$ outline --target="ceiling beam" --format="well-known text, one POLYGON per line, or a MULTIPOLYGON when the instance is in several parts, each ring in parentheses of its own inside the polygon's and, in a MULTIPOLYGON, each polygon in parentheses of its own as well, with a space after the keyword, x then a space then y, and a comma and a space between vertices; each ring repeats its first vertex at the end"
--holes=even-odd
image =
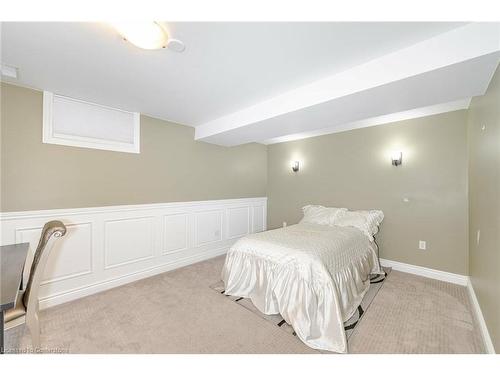
POLYGON ((197 126, 195 133, 195 139, 223 145, 233 145, 251 142, 263 142, 269 139, 283 137, 292 134, 312 132, 330 127, 329 121, 334 125, 343 125, 367 119, 458 100, 481 94, 486 89, 494 69, 498 63, 500 46, 500 27, 498 23, 473 23, 424 41, 339 73, 287 92, 236 112, 197 126), (374 107, 365 101, 380 100, 378 107, 374 107), (428 94, 424 90, 439 91, 440 96, 433 92, 428 94), (392 95, 381 100, 378 95, 392 95), (467 72, 472 68, 481 70, 477 72, 467 72), (446 85, 454 87, 439 87, 439 83, 446 85), (359 107, 353 107, 358 99, 359 107))

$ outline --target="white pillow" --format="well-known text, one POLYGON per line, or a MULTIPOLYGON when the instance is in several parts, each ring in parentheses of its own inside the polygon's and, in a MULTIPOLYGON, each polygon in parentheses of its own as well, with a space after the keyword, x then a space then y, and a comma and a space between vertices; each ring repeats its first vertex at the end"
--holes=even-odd
POLYGON ((308 223, 324 225, 331 225, 332 222, 335 221, 338 216, 348 210, 345 208, 325 207, 318 205, 307 205, 302 208, 304 216, 300 223, 308 223))
POLYGON ((378 232, 380 223, 384 220, 384 215, 382 211, 378 210, 357 210, 359 211, 354 211, 361 214, 366 218, 368 225, 370 229, 370 234, 371 232, 373 236, 374 235, 378 232))
POLYGON ((358 229, 364 233, 368 237, 370 241, 374 240, 374 235, 378 232, 379 226, 382 221, 384 217, 383 212, 378 210, 360 210, 358 211, 348 211, 344 212, 335 219, 332 224, 344 227, 350 226, 358 229))

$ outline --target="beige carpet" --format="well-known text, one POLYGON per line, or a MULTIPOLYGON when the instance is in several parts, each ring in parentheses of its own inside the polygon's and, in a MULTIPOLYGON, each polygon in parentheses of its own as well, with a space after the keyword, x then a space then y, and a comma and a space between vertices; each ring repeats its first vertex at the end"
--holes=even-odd
MULTIPOLYGON (((44 350, 75 353, 319 353, 304 345, 300 340, 209 288, 213 284, 218 281, 224 257, 213 259, 130 284, 49 309, 41 312, 42 345, 44 350)), ((392 271, 388 278, 357 326, 349 343, 350 353, 376 353, 380 352, 401 353, 477 353, 482 351, 481 343, 475 326, 465 288, 450 284, 392 271)), ((30 341, 22 326, 6 332, 6 350, 26 347, 30 341)))
POLYGON ((351 353, 483 353, 483 346, 477 322, 474 317, 466 288, 453 284, 395 271, 392 271, 380 291, 352 334, 349 349, 351 353))

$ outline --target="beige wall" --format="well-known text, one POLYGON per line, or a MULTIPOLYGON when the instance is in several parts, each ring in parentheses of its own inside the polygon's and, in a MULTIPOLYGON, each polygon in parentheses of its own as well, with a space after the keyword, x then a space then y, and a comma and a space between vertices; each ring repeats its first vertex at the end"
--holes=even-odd
POLYGON ((174 124, 145 116, 141 116, 141 154, 135 154, 42 144, 42 96, 41 92, 2 83, 1 104, 1 211, 10 211, 166 202, 266 196, 266 146, 253 144, 229 148, 194 141, 194 128, 174 124))
POLYGON ((469 210, 470 220, 469 251, 470 273, 474 289, 477 296, 493 342, 497 352, 500 352, 500 67, 496 73, 485 96, 474 98, 470 106, 468 126, 469 134, 469 210), (480 239, 477 243, 477 233, 480 229, 480 239))
POLYGON ((301 206, 312 203, 357 209, 375 208, 383 210, 386 216, 378 238, 383 258, 461 274, 467 274, 467 212, 466 111, 455 111, 450 113, 301 140, 268 146, 268 223, 271 228, 279 226, 285 221, 295 224, 301 217, 301 206), (395 148, 403 150, 403 165, 398 167, 391 166, 389 151, 395 148), (292 173, 290 166, 290 160, 303 160, 299 173, 292 173), (418 240, 427 240, 427 251, 418 250, 418 240), (409 199, 408 203, 402 202, 405 197, 409 199))
POLYGON ((269 227, 278 227, 284 221, 297 222, 301 217, 300 206, 310 203, 345 206, 352 208, 380 208, 387 214, 378 240, 385 258, 467 275, 467 262, 466 133, 466 112, 462 111, 413 120, 269 146, 253 144, 228 148, 193 141, 193 129, 144 116, 141 120, 141 155, 41 144, 42 100, 41 92, 3 84, 1 124, 1 211, 10 211, 230 198, 260 196, 269 196, 269 227), (394 148, 401 148, 404 152, 403 167, 392 167, 387 152, 394 148), (289 162, 296 159, 302 160, 302 168, 298 174, 291 173, 289 162), (417 250, 419 239, 428 241, 428 251, 417 250))

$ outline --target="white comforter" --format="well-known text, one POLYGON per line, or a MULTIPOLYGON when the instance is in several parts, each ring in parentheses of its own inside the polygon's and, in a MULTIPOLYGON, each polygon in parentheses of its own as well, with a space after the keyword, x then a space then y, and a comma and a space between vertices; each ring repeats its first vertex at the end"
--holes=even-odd
POLYGON ((246 236, 238 241, 228 252, 222 272, 222 278, 225 284, 225 294, 249 298, 259 310, 265 314, 280 314, 294 329, 298 337, 311 348, 347 353, 347 344, 343 322, 347 321, 356 310, 369 286, 371 273, 381 273, 374 246, 362 232, 352 227, 342 227, 311 224, 298 224, 292 226, 246 236))

